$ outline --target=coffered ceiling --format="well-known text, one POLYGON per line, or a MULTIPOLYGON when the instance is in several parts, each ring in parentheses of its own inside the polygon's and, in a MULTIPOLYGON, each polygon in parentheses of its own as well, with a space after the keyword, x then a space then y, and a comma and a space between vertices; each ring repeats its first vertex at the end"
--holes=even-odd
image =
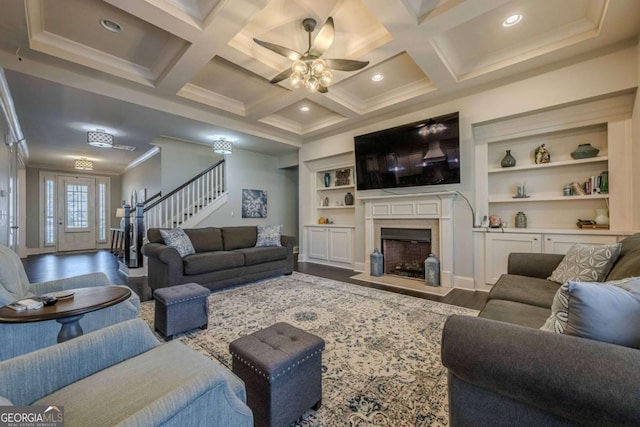
POLYGON ((4 0, 0 22, 0 66, 4 67, 19 118, 30 149, 30 163, 69 166, 69 158, 81 155, 96 160, 96 169, 115 174, 152 147, 150 143, 160 135, 208 144, 215 135, 225 135, 241 148, 278 155, 293 151, 304 143, 386 117, 433 104, 452 96, 501 84, 505 81, 636 43, 640 27, 640 1, 634 0, 173 0, 4 0), (287 79, 275 85, 268 81, 291 66, 292 60, 254 43, 254 37, 304 54, 309 42, 301 20, 311 17, 319 23, 312 39, 330 15, 335 23, 335 39, 321 57, 369 61, 369 66, 355 72, 334 71, 334 81, 326 93, 311 93, 304 88, 294 88, 287 79), (86 145, 86 131, 95 128, 110 130, 116 137, 116 143, 135 147, 136 151, 101 150, 86 145), (504 27, 503 20, 516 13, 523 17, 517 25, 504 27), (118 24, 123 30, 117 33, 101 26, 103 18, 118 24), (371 79, 376 73, 385 77, 378 82, 371 79))

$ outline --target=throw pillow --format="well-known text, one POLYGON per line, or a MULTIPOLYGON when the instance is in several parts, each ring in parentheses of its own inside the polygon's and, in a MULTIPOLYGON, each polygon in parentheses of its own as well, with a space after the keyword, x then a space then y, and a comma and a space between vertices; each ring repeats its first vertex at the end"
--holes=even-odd
POLYGON ((611 245, 596 245, 574 244, 569 250, 561 262, 548 279, 560 283, 565 283, 569 281, 601 281, 605 280, 607 275, 620 254, 621 245, 619 243, 611 245))
POLYGON ((166 245, 173 247, 177 250, 180 256, 183 257, 195 253, 194 248, 189 238, 183 229, 179 228, 169 229, 170 230, 161 229, 160 233, 166 245))
POLYGON ((593 282, 578 282, 570 281, 562 285, 555 295, 551 310, 552 314, 540 329, 552 332, 586 338, 640 349, 640 330, 637 326, 640 321, 640 276, 621 280, 601 283, 593 282))
POLYGON ((265 226, 257 225, 257 239, 255 247, 260 247, 281 246, 281 231, 282 225, 272 226, 265 226))

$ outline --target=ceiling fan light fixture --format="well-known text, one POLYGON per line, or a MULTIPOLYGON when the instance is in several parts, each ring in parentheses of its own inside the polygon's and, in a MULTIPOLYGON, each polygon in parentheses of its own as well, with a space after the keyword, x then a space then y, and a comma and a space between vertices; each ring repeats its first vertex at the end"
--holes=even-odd
POLYGON ((291 75, 290 79, 291 83, 295 88, 299 88, 303 86, 305 82, 305 77, 302 73, 298 73, 296 72, 291 75))
POLYGON ((315 77, 311 76, 306 80, 305 85, 307 89, 308 90, 313 93, 317 92, 320 87, 320 83, 318 79, 315 77))
POLYGON ((319 58, 313 61, 311 65, 311 71, 314 76, 319 77, 326 69, 327 71, 327 66, 325 61, 319 58))
POLYGON ((319 78, 319 81, 322 86, 327 87, 331 84, 333 80, 333 76, 332 72, 327 69, 323 71, 319 78))
POLYGON ((90 145, 101 148, 112 148, 114 143, 114 136, 106 132, 102 129, 98 129, 95 131, 91 131, 87 132, 87 143, 90 145))
POLYGON ((297 61, 294 61, 291 68, 293 73, 306 74, 308 71, 308 67, 306 63, 304 61, 300 60, 295 60, 297 61))

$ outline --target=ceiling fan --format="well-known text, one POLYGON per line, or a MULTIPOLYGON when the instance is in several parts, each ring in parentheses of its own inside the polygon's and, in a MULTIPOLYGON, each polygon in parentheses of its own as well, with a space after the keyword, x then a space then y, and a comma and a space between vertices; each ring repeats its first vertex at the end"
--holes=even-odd
POLYGON ((291 67, 283 71, 273 78, 269 83, 276 84, 290 77, 293 86, 297 88, 304 85, 309 91, 327 93, 327 87, 333 82, 333 73, 329 70, 355 71, 363 68, 368 65, 369 61, 360 61, 345 59, 321 59, 321 57, 332 44, 334 40, 335 32, 333 18, 329 16, 312 41, 311 34, 316 29, 317 21, 312 18, 306 18, 301 22, 308 35, 308 48, 306 52, 300 53, 291 49, 275 44, 259 40, 255 38, 253 39, 257 44, 294 61, 291 67))

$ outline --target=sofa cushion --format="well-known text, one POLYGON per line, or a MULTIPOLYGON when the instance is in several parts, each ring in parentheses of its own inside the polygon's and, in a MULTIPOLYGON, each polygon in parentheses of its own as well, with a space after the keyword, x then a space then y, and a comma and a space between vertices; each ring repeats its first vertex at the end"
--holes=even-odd
POLYGON ((222 229, 223 242, 225 251, 230 251, 236 249, 254 247, 257 239, 257 228, 254 226, 239 226, 237 227, 223 227, 222 229))
POLYGON ((272 226, 267 226, 257 225, 257 236, 256 247, 276 247, 281 246, 281 233, 282 225, 272 226))
POLYGON ((540 329, 552 332, 592 339, 636 348, 640 348, 640 328, 636 325, 640 324, 640 277, 602 283, 592 282, 567 282, 560 287, 553 302, 551 315, 540 329))
POLYGON ((213 252, 196 253, 183 258, 184 270, 185 275, 192 275, 213 272, 243 266, 245 261, 243 255, 238 253, 225 251, 217 251, 213 252))
POLYGON ((176 228, 175 229, 165 230, 163 229, 159 231, 166 245, 170 246, 176 249, 182 258, 188 255, 195 253, 194 248, 189 238, 182 228, 176 228))
POLYGON ((237 249, 233 252, 241 254, 244 256, 244 265, 254 265, 272 261, 283 260, 287 258, 287 249, 284 247, 254 247, 252 248, 237 249))
POLYGON ((223 250, 222 234, 220 228, 210 227, 203 228, 185 229, 184 231, 189 237, 192 243, 196 253, 215 251, 219 251, 223 250))
POLYGON ((550 313, 550 309, 511 301, 493 299, 488 301, 478 317, 486 318, 534 328, 540 328, 548 318, 550 313))
POLYGON ((621 241, 621 251, 617 261, 607 276, 607 280, 616 280, 631 277, 640 276, 640 233, 638 233, 628 237, 621 241))
POLYGON ((614 263, 616 262, 621 250, 621 243, 609 245, 595 245, 575 244, 570 248, 565 256, 549 278, 551 280, 560 283, 564 283, 570 281, 601 281, 605 280, 614 263))
POLYGON ((543 279, 511 274, 503 274, 493 287, 489 294, 489 299, 498 299, 511 301, 538 306, 539 307, 550 308, 560 284, 558 283, 543 279))

